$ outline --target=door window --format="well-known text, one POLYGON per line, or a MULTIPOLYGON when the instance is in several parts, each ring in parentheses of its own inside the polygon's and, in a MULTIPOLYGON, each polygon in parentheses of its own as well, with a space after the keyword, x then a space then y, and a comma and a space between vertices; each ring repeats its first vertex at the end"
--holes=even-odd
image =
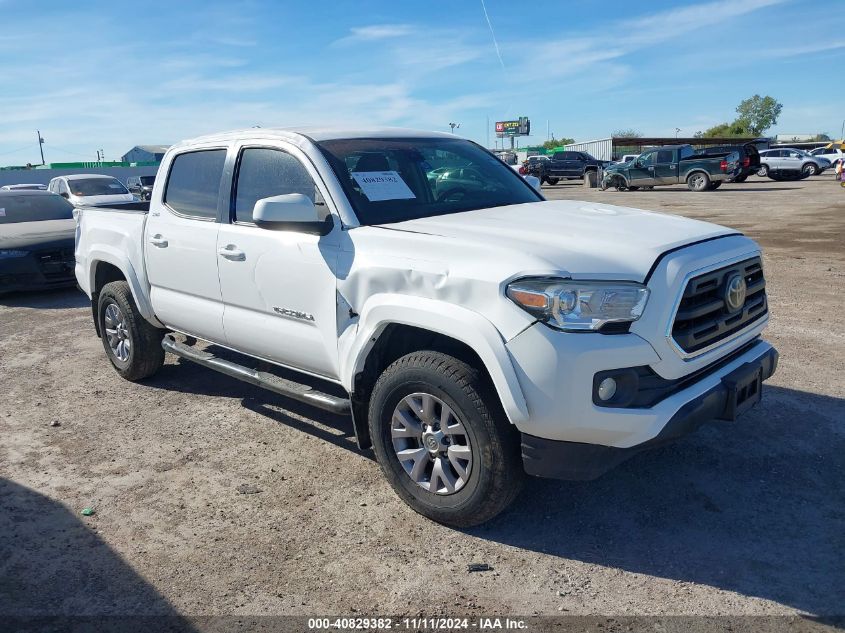
POLYGON ((295 193, 303 194, 318 205, 323 202, 314 182, 304 165, 296 158, 290 154, 281 150, 265 148, 247 148, 242 151, 237 175, 235 201, 233 217, 235 222, 252 222, 255 203, 264 198, 295 193))
POLYGON ((647 152, 649 153, 642 154, 636 161, 640 166, 649 166, 653 164, 656 152, 647 152))
POLYGON ((213 149, 184 153, 176 156, 171 166, 164 196, 164 202, 176 213, 203 219, 216 219, 220 185, 226 156, 226 149, 213 149))
POLYGON ((673 162, 673 150, 662 150, 657 152, 655 162, 658 164, 667 164, 673 162))

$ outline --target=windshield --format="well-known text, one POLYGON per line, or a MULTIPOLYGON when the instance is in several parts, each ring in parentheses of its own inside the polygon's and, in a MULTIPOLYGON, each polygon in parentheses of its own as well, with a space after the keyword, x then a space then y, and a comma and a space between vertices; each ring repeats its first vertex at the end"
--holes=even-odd
POLYGON ((0 196, 0 224, 6 224, 35 221, 73 219, 73 205, 58 195, 50 194, 48 195, 6 195, 0 196))
POLYGON ((72 194, 76 196, 91 196, 112 195, 127 194, 128 190, 116 178, 105 177, 101 178, 69 179, 67 183, 72 194))
POLYGON ((439 138, 403 139, 344 139, 324 141, 318 144, 345 191, 362 225, 382 224, 493 207, 536 202, 542 199, 523 178, 497 158, 474 143, 461 139, 439 138))
POLYGON ((140 178, 140 182, 142 186, 151 186, 153 185, 155 180, 155 176, 141 176, 140 178))

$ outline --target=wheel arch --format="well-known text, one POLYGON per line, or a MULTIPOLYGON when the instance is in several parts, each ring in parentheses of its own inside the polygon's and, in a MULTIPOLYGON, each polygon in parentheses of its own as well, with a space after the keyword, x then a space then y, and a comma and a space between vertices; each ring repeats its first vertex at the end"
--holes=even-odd
MULTIPOLYGON (((149 322, 157 327, 163 327, 156 319, 146 291, 129 259, 121 253, 103 249, 89 253, 88 288, 88 293, 91 299, 94 319, 97 324, 96 314, 99 292, 106 283, 123 280, 127 282, 134 301, 141 315, 149 322)), ((99 336, 99 325, 97 328, 99 336)))
POLYGON ((352 396, 356 436, 361 447, 369 445, 366 412, 371 389, 381 372, 394 361, 408 353, 425 349, 444 352, 461 359, 483 372, 497 394, 499 402, 508 420, 517 425, 528 419, 527 405, 509 354, 504 341, 495 326, 482 315, 457 305, 436 300, 414 297, 377 295, 370 300, 361 314, 354 340, 344 349, 344 339, 341 339, 341 381, 352 396))

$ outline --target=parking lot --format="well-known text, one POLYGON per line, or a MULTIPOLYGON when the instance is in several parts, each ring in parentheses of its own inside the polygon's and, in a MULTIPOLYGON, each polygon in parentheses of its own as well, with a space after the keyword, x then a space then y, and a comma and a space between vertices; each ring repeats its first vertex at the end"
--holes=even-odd
POLYGON ((531 480, 512 509, 482 527, 458 532, 421 518, 395 496, 370 454, 357 451, 348 418, 330 416, 171 357, 161 372, 143 385, 123 381, 110 367, 94 331, 86 298, 76 291, 0 297, 0 535, 0 597, 19 614, 391 614, 735 614, 841 613, 845 600, 845 332, 845 191, 827 175, 791 183, 754 178, 707 193, 691 193, 683 186, 633 192, 587 190, 578 181, 544 188, 545 196, 638 207, 731 225, 757 239, 764 248, 772 319, 767 335, 781 352, 780 369, 766 385, 762 404, 735 424, 714 424, 674 445, 641 454, 595 482, 531 480), (469 563, 486 563, 493 569, 470 574, 469 563))

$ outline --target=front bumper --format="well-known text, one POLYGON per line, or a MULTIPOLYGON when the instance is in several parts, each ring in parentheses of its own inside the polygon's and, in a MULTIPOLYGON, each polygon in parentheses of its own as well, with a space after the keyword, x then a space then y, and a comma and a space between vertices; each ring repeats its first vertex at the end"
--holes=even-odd
POLYGON ((762 341, 754 347, 754 354, 741 356, 744 362, 726 374, 721 372, 718 383, 688 401, 679 408, 656 436, 644 442, 624 448, 597 444, 551 440, 522 433, 522 454, 525 471, 533 476, 571 480, 590 480, 598 477, 642 450, 671 442, 694 431, 703 424, 715 419, 733 419, 736 413, 733 378, 739 373, 746 374, 759 370, 762 380, 768 379, 776 371, 779 355, 773 347, 762 341))
POLYGON ((0 260, 0 294, 17 291, 36 290, 72 286, 76 284, 76 279, 74 273, 73 253, 71 249, 51 251, 47 253, 39 252, 31 252, 25 256, 12 258, 7 258, 0 260))

